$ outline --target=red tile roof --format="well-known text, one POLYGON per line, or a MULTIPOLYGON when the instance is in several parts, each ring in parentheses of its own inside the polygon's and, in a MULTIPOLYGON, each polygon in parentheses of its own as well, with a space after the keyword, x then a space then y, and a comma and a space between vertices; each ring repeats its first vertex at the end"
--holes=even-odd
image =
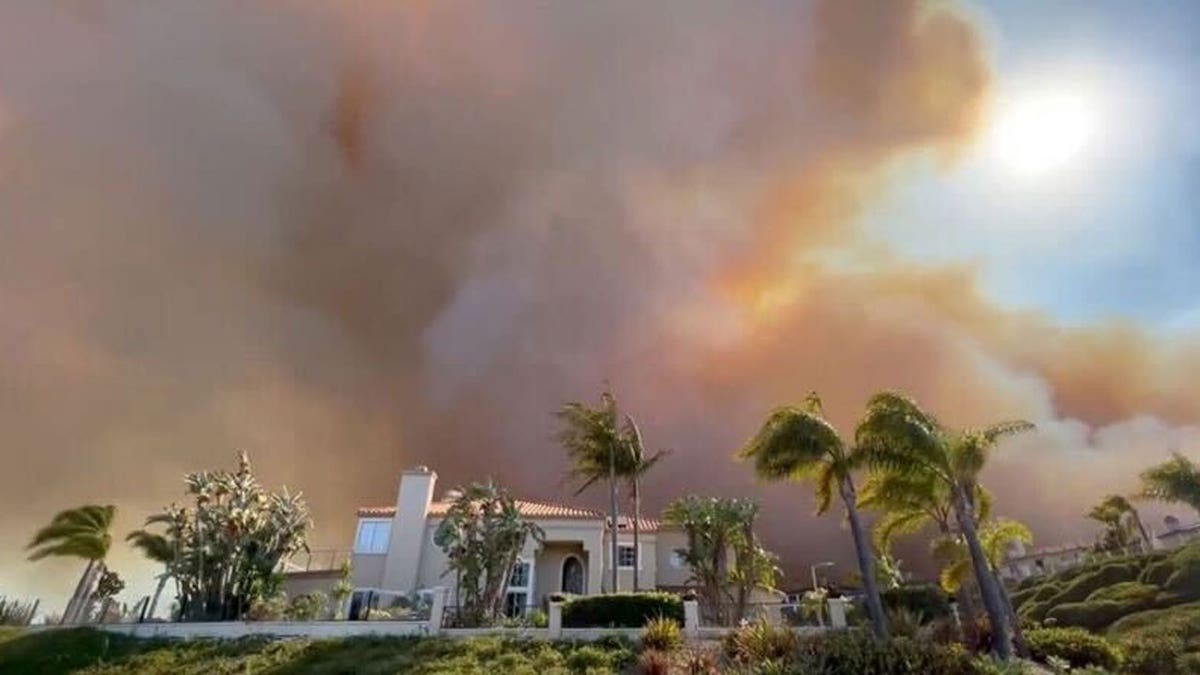
MULTIPOLYGON (((607 520, 607 515, 603 511, 553 503, 522 500, 515 501, 522 516, 532 519, 552 520, 557 519, 580 520, 607 520)), ((396 506, 385 507, 360 507, 357 512, 359 518, 390 518, 395 516, 396 506)), ((640 532, 650 533, 655 532, 664 527, 659 520, 642 517, 639 522, 640 532)), ((430 504, 429 516, 440 517, 445 515, 452 502, 436 501, 430 504)), ((618 520, 618 531, 632 533, 633 518, 622 515, 618 520)))

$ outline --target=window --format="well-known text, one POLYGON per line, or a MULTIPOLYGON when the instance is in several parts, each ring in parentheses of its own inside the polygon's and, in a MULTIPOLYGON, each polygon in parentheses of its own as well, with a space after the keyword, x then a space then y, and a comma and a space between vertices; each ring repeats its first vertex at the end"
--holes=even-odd
POLYGON ((510 592, 506 594, 504 612, 507 617, 514 618, 524 616, 526 612, 528 595, 524 592, 510 592))
POLYGON ((528 562, 518 561, 513 567, 508 586, 519 588, 527 588, 529 585, 529 576, 530 566, 528 562))
POLYGON ((529 601, 531 586, 531 563, 519 559, 515 564, 510 575, 508 587, 505 598, 505 615, 511 617, 524 616, 529 601))
POLYGON ((670 566, 674 569, 679 570, 685 568, 686 564, 683 557, 679 551, 673 551, 670 558, 670 566))
POLYGON ((636 548, 632 545, 619 545, 617 553, 618 568, 632 569, 635 565, 637 561, 636 548))
POLYGON ((383 554, 387 553, 389 543, 391 520, 360 520, 354 546, 354 552, 360 554, 383 554))

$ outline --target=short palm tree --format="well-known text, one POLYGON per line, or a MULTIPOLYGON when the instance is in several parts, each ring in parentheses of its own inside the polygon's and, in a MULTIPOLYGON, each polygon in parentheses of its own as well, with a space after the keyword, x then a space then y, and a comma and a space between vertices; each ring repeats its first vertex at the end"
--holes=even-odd
POLYGON ((806 397, 802 407, 781 407, 772 412, 761 428, 738 453, 740 458, 753 461, 757 476, 768 481, 791 480, 812 480, 815 485, 818 514, 823 514, 830 508, 835 490, 842 501, 847 514, 867 598, 867 606, 875 635, 881 640, 887 638, 888 630, 876 579, 874 555, 859 516, 853 474, 862 464, 862 457, 857 448, 845 444, 831 424, 825 419, 820 398, 815 392, 806 397))
POLYGON ((856 441, 864 460, 876 471, 941 483, 949 495, 957 526, 966 542, 987 615, 992 626, 997 654, 1006 661, 1012 654, 1010 622, 1001 590, 989 563, 978 534, 978 478, 994 446, 1004 437, 1033 429, 1033 425, 1023 421, 1005 422, 978 429, 956 430, 948 429, 906 396, 892 392, 880 392, 869 401, 866 413, 856 432, 856 441))
POLYGON ((622 475, 629 485, 633 504, 633 541, 635 553, 633 581, 633 592, 640 591, 639 577, 641 566, 640 530, 641 496, 640 484, 642 476, 659 463, 670 452, 664 449, 648 455, 645 449, 640 429, 632 416, 626 414, 621 435, 629 461, 620 463, 625 470, 622 475))
POLYGON ((1170 460, 1150 468, 1141 473, 1142 491, 1141 496, 1162 501, 1186 504, 1200 513, 1200 471, 1194 463, 1176 451, 1170 460))
POLYGON ((112 540, 110 529, 116 513, 116 507, 112 505, 87 505, 57 513, 50 523, 36 532, 27 548, 31 551, 29 559, 34 561, 49 557, 73 557, 87 560, 87 565, 63 614, 63 622, 74 621, 86 605, 93 581, 103 569, 103 562, 111 546, 112 540))
POLYGON ((1130 535, 1138 536, 1143 551, 1150 551, 1151 544, 1148 533, 1137 510, 1126 496, 1110 494, 1088 512, 1087 517, 1105 525, 1104 544, 1111 548, 1127 549, 1131 546, 1130 535))
POLYGON ((572 402, 564 404, 556 414, 562 424, 557 438, 568 454, 571 464, 567 478, 576 483, 578 495, 600 481, 608 481, 610 504, 609 522, 610 526, 611 592, 617 592, 619 583, 618 568, 618 521, 617 488, 619 477, 631 474, 631 458, 622 432, 616 398, 606 390, 602 393, 600 405, 593 408, 584 403, 572 402))

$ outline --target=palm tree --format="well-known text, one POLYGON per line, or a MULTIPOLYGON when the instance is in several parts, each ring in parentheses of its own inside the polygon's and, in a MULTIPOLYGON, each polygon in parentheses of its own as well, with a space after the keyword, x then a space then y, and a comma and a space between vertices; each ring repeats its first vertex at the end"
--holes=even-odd
POLYGON ((618 591, 618 528, 617 483, 620 476, 630 475, 631 457, 620 427, 616 398, 606 390, 602 393, 600 405, 596 409, 578 401, 564 404, 556 414, 563 426, 557 436, 560 443, 566 450, 571 461, 568 478, 578 485, 576 494, 581 493, 599 481, 608 480, 610 502, 611 592, 618 591))
MULTIPOLYGON (((142 529, 131 532, 126 536, 126 540, 135 548, 140 550, 147 558, 164 566, 164 571, 159 576, 155 591, 143 614, 144 617, 153 617, 163 589, 167 581, 171 576, 171 565, 176 562, 178 555, 178 547, 176 541, 161 534, 142 529)), ((153 516, 149 519, 150 523, 162 522, 162 518, 153 516)))
POLYGON ((1185 504, 1200 512, 1200 469, 1182 454, 1174 452, 1171 459, 1162 464, 1149 468, 1140 475, 1142 486, 1141 496, 1162 501, 1185 504))
POLYGON ((874 557, 859 516, 856 493, 852 475, 862 464, 863 457, 856 447, 847 446, 830 423, 825 418, 819 396, 814 392, 807 396, 802 407, 781 407, 772 412, 761 428, 738 453, 740 458, 753 460, 757 476, 768 481, 789 480, 812 480, 815 484, 818 515, 829 510, 835 489, 846 510, 867 598, 867 605, 876 638, 887 639, 888 631, 876 580, 874 557))
POLYGON ((1010 626, 1002 594, 988 561, 978 534, 978 477, 996 443, 1004 437, 1033 429, 1033 425, 1023 421, 1006 422, 979 429, 953 430, 946 428, 909 398, 894 392, 881 392, 872 397, 867 406, 867 412, 856 432, 856 442, 867 463, 876 471, 926 479, 942 484, 949 495, 958 528, 966 542, 987 615, 995 636, 997 653, 1003 660, 1011 657, 1010 626))
POLYGON ((641 477, 645 474, 668 454, 669 450, 661 450, 647 456, 640 430, 632 416, 626 414, 621 434, 629 461, 621 466, 626 469, 622 476, 629 483, 633 505, 633 542, 635 553, 633 581, 633 590, 636 594, 640 589, 639 577, 641 568, 640 528, 641 501, 640 486, 641 477))
MULTIPOLYGON (((900 474, 888 472, 875 472, 868 477, 859 498, 859 506, 880 511, 881 515, 874 525, 873 536, 876 548, 883 555, 890 555, 895 540, 901 536, 915 534, 929 527, 935 527, 941 539, 953 537, 954 515, 951 496, 947 485, 926 473, 912 474, 900 474)), ((980 486, 976 488, 977 519, 985 520, 989 517, 992 499, 990 494, 980 486)), ((959 607, 965 615, 972 617, 977 613, 970 589, 959 585, 957 592, 959 607)))
POLYGON ((111 546, 112 539, 110 529, 116 513, 116 507, 112 505, 86 505, 58 513, 50 523, 36 532, 26 549, 33 550, 28 559, 34 561, 49 557, 72 557, 81 558, 88 561, 84 571, 62 617, 62 622, 74 622, 86 604, 93 582, 103 568, 103 562, 111 546))
POLYGON ((1102 544, 1107 548, 1128 549, 1131 544, 1129 537, 1136 532, 1143 551, 1150 551, 1150 538, 1137 510, 1126 497, 1116 494, 1110 494, 1088 512, 1087 517, 1105 525, 1105 532, 1102 538, 1102 544))

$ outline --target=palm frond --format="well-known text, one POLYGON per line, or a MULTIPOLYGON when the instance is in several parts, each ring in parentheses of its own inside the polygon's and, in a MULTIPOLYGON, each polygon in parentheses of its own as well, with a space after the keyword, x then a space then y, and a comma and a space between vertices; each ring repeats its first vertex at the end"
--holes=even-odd
POLYGON ((753 460, 756 474, 761 478, 768 480, 797 479, 812 476, 822 462, 831 462, 844 455, 844 447, 835 429, 825 420, 816 414, 793 407, 781 407, 772 412, 762 427, 737 453, 739 458, 753 460))

